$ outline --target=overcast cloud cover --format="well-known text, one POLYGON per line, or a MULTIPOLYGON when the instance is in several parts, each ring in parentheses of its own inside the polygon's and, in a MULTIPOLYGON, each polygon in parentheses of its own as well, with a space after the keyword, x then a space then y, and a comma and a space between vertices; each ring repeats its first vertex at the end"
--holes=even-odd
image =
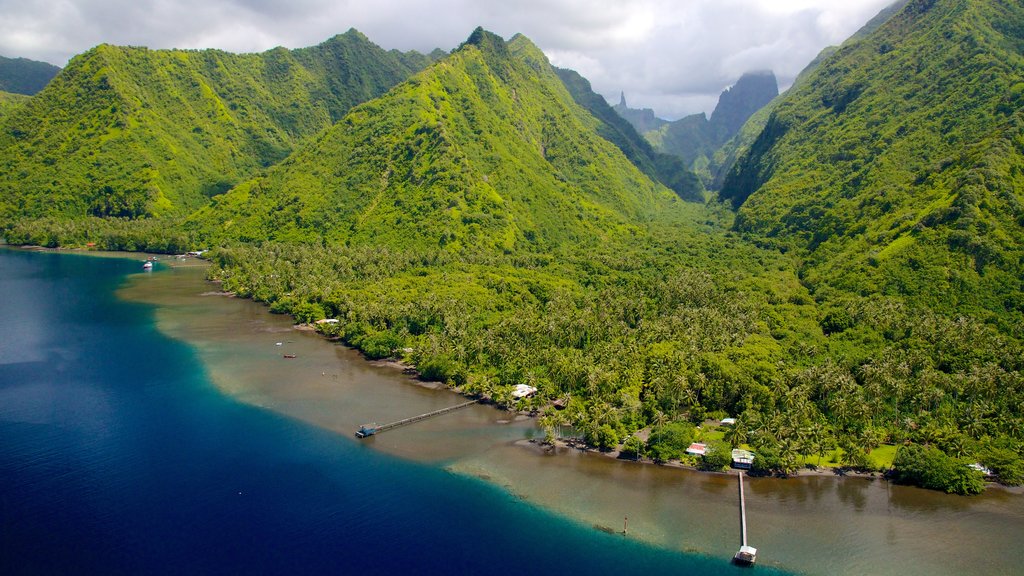
POLYGON ((280 45, 292 48, 313 45, 354 26, 383 48, 429 52, 432 48, 453 49, 479 24, 507 38, 519 31, 532 39, 557 66, 573 68, 592 81, 594 88, 614 103, 623 89, 632 108, 649 107, 666 119, 713 109, 719 93, 746 71, 773 69, 784 88, 823 47, 842 42, 893 0, 271 0, 0 0, 0 56, 39 59, 63 66, 70 57, 97 44, 141 45, 157 48, 218 48, 239 52, 261 51, 280 45))

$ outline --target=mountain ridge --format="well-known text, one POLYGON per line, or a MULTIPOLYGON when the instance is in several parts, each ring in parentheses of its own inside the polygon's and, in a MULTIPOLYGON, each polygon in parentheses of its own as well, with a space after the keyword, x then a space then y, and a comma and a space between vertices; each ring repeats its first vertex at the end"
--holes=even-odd
POLYGON ((353 30, 313 47, 291 51, 279 47, 259 54, 233 54, 218 50, 158 50, 102 44, 72 59, 60 75, 23 107, 3 118, 0 146, 4 157, 0 162, 0 220, 9 221, 17 217, 97 215, 127 217, 185 214, 254 172, 283 159, 300 141, 322 130, 352 106, 387 89, 430 61, 427 55, 388 53, 353 30))
POLYGON ((61 68, 45 62, 32 60, 24 58, 9 58, 0 56, 0 92, 6 92, 30 96, 35 94, 42 90, 49 81, 60 72, 61 68))
MULTIPOLYGON (((677 155, 683 159, 685 164, 700 175, 705 185, 711 187, 719 180, 717 173, 728 170, 729 166, 719 166, 714 164, 717 152, 739 132, 748 119, 770 103, 779 94, 777 79, 772 71, 755 71, 745 73, 731 86, 723 91, 710 118, 703 113, 691 115, 664 125, 657 130, 646 133, 645 137, 661 152, 677 155)), ((729 155, 719 155, 719 159, 728 159, 729 155)))
POLYGON ((521 34, 507 41, 479 28, 456 51, 377 99, 356 107, 336 125, 259 180, 243 183, 194 216, 192 224, 222 237, 268 238, 370 243, 386 241, 389 245, 445 245, 452 249, 514 250, 517 246, 544 245, 550 248, 566 242, 586 243, 618 229, 621 233, 648 218, 658 204, 668 202, 668 190, 651 182, 609 142, 598 136, 599 121, 576 104, 540 50, 521 34), (331 166, 346 166, 343 173, 331 166))

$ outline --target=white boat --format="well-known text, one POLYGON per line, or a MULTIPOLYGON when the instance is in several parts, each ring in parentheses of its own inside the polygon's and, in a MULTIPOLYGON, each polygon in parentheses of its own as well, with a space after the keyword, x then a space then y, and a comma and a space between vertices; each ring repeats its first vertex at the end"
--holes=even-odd
POLYGON ((143 270, 152 270, 154 264, 150 261, 145 261, 143 265, 143 270))

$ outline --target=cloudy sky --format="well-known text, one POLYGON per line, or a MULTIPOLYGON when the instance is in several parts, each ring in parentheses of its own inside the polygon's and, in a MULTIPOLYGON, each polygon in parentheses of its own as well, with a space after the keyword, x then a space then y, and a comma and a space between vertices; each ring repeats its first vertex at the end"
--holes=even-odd
POLYGON ((747 70, 774 69, 784 88, 823 47, 841 42, 893 0, 0 0, 0 56, 34 58, 63 66, 71 56, 99 43, 188 48, 214 47, 237 52, 262 51, 279 45, 291 48, 313 45, 354 26, 384 48, 427 50, 455 48, 478 24, 507 38, 520 31, 541 47, 555 65, 572 68, 590 79, 595 89, 614 103, 623 89, 630 107, 650 107, 665 119, 713 109, 719 93, 747 70))

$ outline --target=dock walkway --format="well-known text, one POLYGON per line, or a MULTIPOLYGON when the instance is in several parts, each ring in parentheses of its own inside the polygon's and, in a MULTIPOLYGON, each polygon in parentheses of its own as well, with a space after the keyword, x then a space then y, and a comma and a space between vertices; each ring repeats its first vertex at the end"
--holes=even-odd
POLYGON ((747 529, 745 509, 745 500, 743 484, 743 472, 738 470, 737 474, 739 485, 740 514, 741 528, 741 547, 732 560, 737 564, 744 565, 751 565, 755 564, 757 549, 747 545, 747 529))
POLYGON ((370 424, 363 425, 356 433, 357 437, 364 438, 382 432, 444 414, 470 406, 479 402, 479 400, 473 400, 403 419, 382 425, 370 424))

